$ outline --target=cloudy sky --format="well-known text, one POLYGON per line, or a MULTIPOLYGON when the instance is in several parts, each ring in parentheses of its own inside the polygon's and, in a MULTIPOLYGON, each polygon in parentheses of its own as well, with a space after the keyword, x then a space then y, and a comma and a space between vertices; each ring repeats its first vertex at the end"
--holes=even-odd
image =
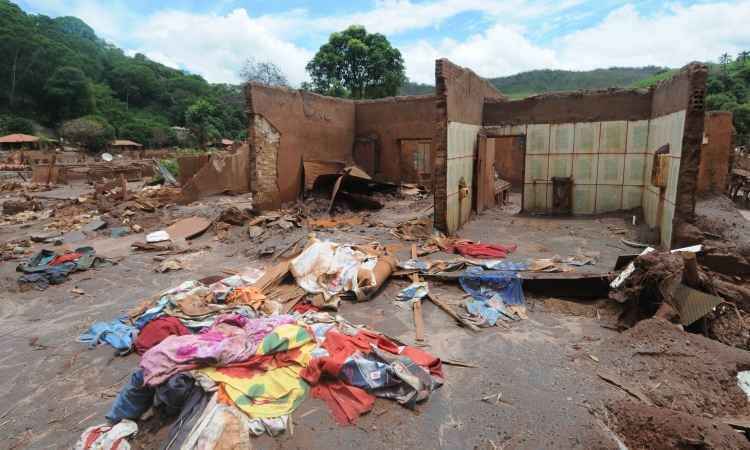
POLYGON ((678 67, 694 60, 716 60, 724 51, 733 54, 750 47, 750 0, 634 1, 600 0, 394 0, 347 1, 184 0, 23 0, 18 2, 25 11, 53 16, 72 15, 83 19, 101 36, 129 52, 140 52, 157 61, 202 75, 211 82, 237 82, 240 64, 248 57, 275 62, 295 85, 307 79, 304 66, 330 33, 354 24, 365 25, 368 31, 384 33, 403 53, 409 79, 434 84, 434 59, 443 57, 472 68, 484 77, 504 76, 532 69, 551 68, 582 70, 604 67, 656 65, 678 67))

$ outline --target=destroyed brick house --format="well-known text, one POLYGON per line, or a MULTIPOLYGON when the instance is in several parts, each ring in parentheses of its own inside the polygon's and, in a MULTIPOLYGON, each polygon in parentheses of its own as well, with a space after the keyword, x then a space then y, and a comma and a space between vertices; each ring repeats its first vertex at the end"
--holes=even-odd
MULTIPOLYGON (((617 89, 548 94, 512 101, 472 71, 442 59, 436 62, 436 94, 368 100, 338 99, 285 88, 250 83, 246 89, 249 124, 249 186, 259 207, 271 209, 298 199, 320 173, 333 173, 354 163, 377 180, 394 183, 411 182, 427 185, 434 193, 435 226, 452 235, 476 213, 495 204, 495 174, 522 190, 522 210, 529 213, 586 215, 641 208, 647 225, 660 231, 661 245, 670 248, 677 223, 692 222, 704 129, 704 101, 707 67, 694 62, 651 89, 617 89)), ((722 183, 728 169, 720 167, 712 164, 710 184, 722 183)))
POLYGON ((736 169, 731 114, 704 111, 705 65, 691 64, 651 89, 553 93, 512 101, 470 70, 438 59, 435 94, 353 101, 258 84, 247 85, 248 140, 224 150, 177 155, 178 179, 146 149, 121 157, 66 162, 57 151, 49 163, 33 165, 31 182, 3 182, 0 259, 0 273, 7 298, 3 324, 10 363, 4 366, 5 448, 83 448, 111 441, 135 448, 330 448, 337 445, 368 448, 496 448, 747 448, 750 411, 750 338, 745 320, 750 311, 750 225, 723 194, 736 169), (694 242, 685 243, 686 223, 695 223, 694 242))

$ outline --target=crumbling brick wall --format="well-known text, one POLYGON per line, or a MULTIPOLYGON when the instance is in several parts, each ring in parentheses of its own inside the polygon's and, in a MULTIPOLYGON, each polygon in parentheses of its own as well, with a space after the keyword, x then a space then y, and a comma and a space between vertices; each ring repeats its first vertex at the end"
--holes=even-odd
MULTIPOLYGON (((649 150, 657 149, 664 143, 668 143, 670 162, 667 189, 656 188, 649 183, 646 184, 647 193, 652 192, 658 196, 659 204, 658 208, 659 216, 657 224, 660 228, 662 245, 669 248, 674 239, 672 231, 681 222, 691 223, 694 219, 695 201, 704 125, 705 105, 705 89, 708 72, 707 66, 699 63, 691 63, 683 68, 672 78, 661 82, 653 88, 651 129, 649 135, 649 150)), ((644 208, 648 224, 651 206, 646 202, 655 195, 646 195, 644 199, 644 208)))
POLYGON ((725 192, 729 181, 733 151, 734 136, 733 117, 732 112, 716 111, 706 112, 704 126, 704 140, 701 151, 697 189, 698 193, 713 192, 725 192))
POLYGON ((411 161, 404 160, 400 143, 401 140, 432 139, 435 133, 437 108, 436 103, 437 98, 433 95, 391 97, 383 99, 356 101, 356 135, 375 139, 378 145, 379 161, 379 173, 370 174, 382 180, 398 183, 405 180, 411 161))
POLYGON ((497 99, 501 100, 506 99, 493 85, 470 70, 456 65, 445 59, 436 60, 436 70, 437 120, 432 146, 435 153, 434 180, 435 226, 449 234, 453 234, 464 223, 469 220, 471 212, 474 168, 474 159, 476 151, 476 139, 482 124, 483 106, 485 99, 497 99), (462 191, 461 186, 467 189, 462 191))
POLYGON ((299 90, 250 83, 245 90, 249 122, 248 133, 255 136, 250 139, 251 151, 251 173, 263 180, 251 180, 261 201, 269 207, 278 207, 282 203, 296 200, 303 191, 303 160, 322 160, 351 161, 355 132, 355 103, 350 100, 327 97, 299 90), (273 159, 273 149, 276 149, 276 179, 273 171, 268 166, 273 159))

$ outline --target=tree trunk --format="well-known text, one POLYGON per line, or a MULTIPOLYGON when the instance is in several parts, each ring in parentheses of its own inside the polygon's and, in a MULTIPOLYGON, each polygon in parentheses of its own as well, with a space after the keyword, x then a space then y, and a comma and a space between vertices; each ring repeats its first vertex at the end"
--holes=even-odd
POLYGON ((17 69, 17 65, 18 59, 20 55, 20 50, 21 49, 17 50, 13 60, 11 71, 11 86, 9 96, 9 107, 13 107, 16 85, 17 76, 16 78, 17 69))

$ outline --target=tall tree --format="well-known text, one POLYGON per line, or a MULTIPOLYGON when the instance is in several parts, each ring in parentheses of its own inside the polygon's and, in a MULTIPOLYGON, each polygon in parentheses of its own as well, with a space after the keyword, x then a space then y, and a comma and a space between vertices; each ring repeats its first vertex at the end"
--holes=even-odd
POLYGON ((21 117, 17 117, 13 116, 8 118, 4 123, 0 123, 0 131, 4 134, 11 134, 18 133, 31 135, 34 134, 34 125, 32 121, 28 119, 21 117))
POLYGON ((208 141, 220 137, 219 130, 216 124, 216 109, 207 99, 200 99, 188 108, 185 120, 187 125, 198 139, 201 148, 205 148, 208 141))
POLYGON ((155 74, 147 65, 130 63, 117 66, 111 73, 111 84, 120 99, 124 101, 128 110, 131 104, 142 106, 146 104, 157 91, 158 87, 158 81, 155 74))
POLYGON ((732 62, 732 58, 731 57, 728 53, 725 53, 720 56, 719 60, 720 66, 721 64, 724 73, 726 74, 727 72, 728 65, 732 62))
POLYGON ((5 94, 9 109, 14 108, 21 82, 30 72, 35 63, 40 60, 44 51, 41 45, 43 38, 35 33, 31 22, 28 17, 14 4, 2 1, 0 5, 0 62, 0 84, 5 85, 5 94))
POLYGON ((93 112, 94 106, 94 101, 92 89, 89 81, 81 70, 78 68, 67 66, 57 68, 45 84, 44 89, 45 96, 51 109, 51 115, 54 121, 63 120, 87 115, 93 112))
POLYGON ((402 55, 399 50, 393 47, 384 35, 377 33, 368 33, 363 26, 353 25, 343 31, 331 34, 327 43, 322 46, 311 61, 307 64, 306 68, 312 79, 313 88, 318 92, 340 96, 349 96, 353 98, 376 98, 395 95, 406 80, 402 55))
POLYGON ((114 128, 103 119, 92 115, 68 121, 63 123, 60 129, 60 135, 66 140, 78 144, 92 152, 96 152, 104 149, 109 142, 114 138, 114 128))
POLYGON ((742 51, 738 54, 737 59, 737 60, 744 64, 750 56, 750 52, 748 51, 742 51))
POLYGON ((276 86, 288 86, 288 82, 286 77, 278 66, 272 62, 264 61, 258 61, 251 57, 246 60, 245 63, 240 71, 240 75, 244 82, 259 82, 267 85, 276 86))

